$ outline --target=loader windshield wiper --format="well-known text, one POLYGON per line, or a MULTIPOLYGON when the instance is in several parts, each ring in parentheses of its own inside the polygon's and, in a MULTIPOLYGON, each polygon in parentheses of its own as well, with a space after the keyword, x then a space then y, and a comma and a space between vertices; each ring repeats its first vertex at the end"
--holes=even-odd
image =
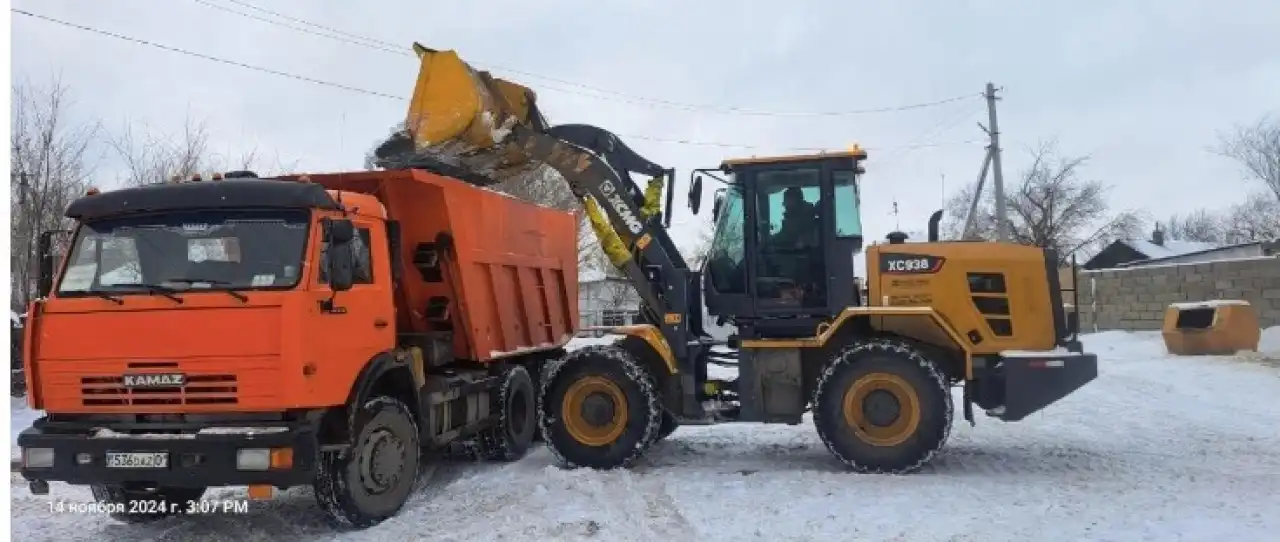
MULTIPOLYGON (((190 285, 198 283, 203 283, 221 286, 228 286, 232 284, 227 281, 215 279, 180 277, 167 279, 165 282, 180 283, 190 285)), ((234 289, 227 288, 217 290, 224 292, 242 302, 247 303, 249 300, 248 296, 234 289)))
POLYGON ((152 294, 158 294, 174 301, 180 304, 184 303, 184 299, 177 295, 177 290, 167 287, 161 285, 145 283, 118 283, 111 286, 116 287, 133 287, 145 289, 152 294))

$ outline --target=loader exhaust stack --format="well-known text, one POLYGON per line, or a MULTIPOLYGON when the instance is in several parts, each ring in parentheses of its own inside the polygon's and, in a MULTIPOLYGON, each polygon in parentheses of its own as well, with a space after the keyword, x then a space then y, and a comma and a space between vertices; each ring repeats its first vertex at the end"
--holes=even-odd
POLYGON ((536 95, 531 89, 476 70, 460 59, 456 52, 434 50, 416 43, 412 47, 420 60, 420 69, 403 129, 395 134, 375 151, 376 165, 389 169, 416 168, 427 169, 482 186, 486 186, 529 177, 543 166, 509 143, 512 127, 522 125, 540 132, 547 128, 536 104, 536 95))

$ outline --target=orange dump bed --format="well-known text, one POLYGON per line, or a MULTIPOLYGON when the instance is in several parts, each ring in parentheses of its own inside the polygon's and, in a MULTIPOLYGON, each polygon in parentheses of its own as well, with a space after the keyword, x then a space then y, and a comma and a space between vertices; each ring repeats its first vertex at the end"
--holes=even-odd
POLYGON ((542 207, 419 169, 336 174, 310 175, 311 180, 327 188, 371 194, 384 203, 389 220, 399 222, 400 286, 396 300, 398 329, 402 334, 453 330, 455 355, 461 358, 486 361, 519 353, 560 346, 570 339, 578 327, 577 222, 572 213, 542 207), (440 241, 451 237, 452 249, 440 250, 440 241), (447 314, 440 308, 447 302, 447 314))

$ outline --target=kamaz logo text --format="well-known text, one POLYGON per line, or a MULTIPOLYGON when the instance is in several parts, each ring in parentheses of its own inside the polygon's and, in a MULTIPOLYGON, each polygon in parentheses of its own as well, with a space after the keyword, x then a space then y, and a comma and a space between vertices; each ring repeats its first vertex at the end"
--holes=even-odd
POLYGON ((123 375, 123 383, 125 387, 133 388, 182 387, 185 383, 185 375, 181 374, 135 374, 133 375, 123 375))
POLYGON ((600 190, 604 198, 615 211, 619 215, 629 231, 634 235, 638 235, 643 229, 643 225, 630 210, 628 205, 617 192, 616 188, 610 181, 606 180, 601 183, 600 190))

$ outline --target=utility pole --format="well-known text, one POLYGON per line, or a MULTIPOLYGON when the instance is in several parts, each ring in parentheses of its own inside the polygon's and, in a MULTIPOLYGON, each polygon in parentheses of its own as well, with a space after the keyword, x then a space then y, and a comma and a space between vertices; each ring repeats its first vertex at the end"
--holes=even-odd
POLYGON ((979 204, 980 203, 988 170, 991 164, 991 159, 992 155, 989 150, 984 156, 984 160, 979 173, 976 187, 961 234, 961 240, 967 240, 971 238, 974 224, 979 204))
POLYGON ((1008 221, 1002 170, 998 123, 996 109, 996 101, 1000 98, 996 97, 996 89, 993 83, 988 82, 985 91, 985 96, 987 100, 990 126, 987 130, 990 139, 989 156, 992 169, 996 202, 997 242, 1006 242, 1009 238, 1007 229, 1008 221))

